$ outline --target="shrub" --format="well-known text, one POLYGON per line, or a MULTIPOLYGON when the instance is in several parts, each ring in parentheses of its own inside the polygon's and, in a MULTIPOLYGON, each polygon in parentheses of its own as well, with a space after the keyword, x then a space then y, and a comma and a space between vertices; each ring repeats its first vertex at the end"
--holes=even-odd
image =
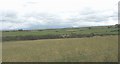
MULTIPOLYGON (((21 36, 2 36, 2 41, 8 41, 21 40, 32 40, 45 39, 52 39, 65 38, 78 38, 89 37, 98 36, 111 35, 109 34, 93 34, 95 33, 87 34, 80 34, 72 33, 70 34, 59 34, 55 35, 55 34, 41 35, 42 36, 35 35, 21 36)), ((113 35, 114 35, 114 34, 113 33, 113 35)))
POLYGON ((91 29, 91 27, 88 27, 88 29, 91 29))
POLYGON ((108 26, 108 28, 112 28, 112 26, 108 26))
POLYGON ((19 29, 18 31, 23 31, 23 29, 19 29))
POLYGON ((115 26, 116 28, 120 28, 120 24, 116 24, 115 26))

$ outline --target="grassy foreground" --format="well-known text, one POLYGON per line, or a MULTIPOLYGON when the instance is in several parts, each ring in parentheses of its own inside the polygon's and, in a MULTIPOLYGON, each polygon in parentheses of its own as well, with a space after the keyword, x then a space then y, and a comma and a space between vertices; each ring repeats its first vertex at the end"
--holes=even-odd
POLYGON ((2 61, 5 62, 37 62, 69 62, 117 62, 118 60, 118 37, 116 36, 96 36, 98 37, 84 38, 76 38, 60 39, 53 39, 41 40, 19 41, 15 41, 5 42, 1 45, 3 45, 3 56, 2 61))

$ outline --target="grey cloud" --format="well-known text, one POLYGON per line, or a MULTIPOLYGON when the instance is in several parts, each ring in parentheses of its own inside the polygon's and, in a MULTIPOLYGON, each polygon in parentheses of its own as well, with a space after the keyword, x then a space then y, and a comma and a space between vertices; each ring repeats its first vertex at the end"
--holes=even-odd
POLYGON ((15 18, 17 17, 17 12, 13 11, 2 11, 1 13, 0 11, 0 16, 4 17, 15 18))
POLYGON ((3 30, 12 29, 41 29, 54 28, 58 28, 73 27, 81 27, 85 26, 102 25, 106 25, 106 22, 110 21, 108 20, 111 19, 115 20, 116 23, 117 18, 117 14, 115 11, 112 15, 111 12, 108 16, 106 13, 94 11, 95 10, 89 10, 89 12, 85 11, 82 11, 84 12, 77 15, 70 15, 72 16, 66 19, 68 20, 61 19, 59 16, 59 14, 54 15, 49 13, 27 13, 22 16, 20 16, 15 12, 5 12, 4 15, 1 15, 0 13, 0 16, 4 17, 0 20, 1 22, 2 20, 3 26, 2 30, 3 28, 3 30))
POLYGON ((16 12, 8 11, 4 12, 1 12, 0 15, 1 19, 0 17, 0 22, 16 22, 17 18, 17 16, 18 16, 16 12))
POLYGON ((116 19, 117 17, 117 13, 115 12, 114 11, 112 15, 111 13, 108 15, 103 12, 101 12, 97 11, 99 12, 93 11, 88 12, 84 11, 83 13, 77 16, 72 19, 69 20, 80 21, 82 21, 87 22, 85 21, 94 22, 99 22, 108 21, 110 17, 111 18, 116 19))

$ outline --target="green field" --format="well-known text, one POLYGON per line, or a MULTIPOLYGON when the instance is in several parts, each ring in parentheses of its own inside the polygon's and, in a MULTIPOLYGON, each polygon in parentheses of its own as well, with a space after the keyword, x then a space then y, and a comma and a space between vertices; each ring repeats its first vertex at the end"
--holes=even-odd
POLYGON ((60 61, 65 62, 117 62, 118 60, 118 37, 117 35, 115 36, 98 36, 87 38, 73 38, 57 39, 53 39, 39 40, 17 41, 7 41, 2 44, 3 46, 3 53, 2 61, 5 62, 62 62, 60 61))
POLYGON ((38 30, 24 31, 8 31, 10 32, 5 31, 1 34, 4 36, 22 36, 32 35, 36 36, 34 35, 41 36, 42 35, 55 34, 53 35, 58 34, 69 34, 73 33, 80 34, 92 34, 90 33, 99 34, 117 34, 118 32, 118 28, 116 28, 113 24, 109 29, 108 27, 110 26, 98 26, 90 27, 90 30, 89 27, 74 28, 70 28, 56 29, 48 29, 38 30))
POLYGON ((98 36, 113 35, 118 35, 118 32, 120 32, 120 29, 114 25, 110 25, 112 26, 100 26, 86 27, 73 28, 69 28, 55 29, 50 29, 36 30, 22 30, 8 31, 3 31, 2 34, 3 41, 15 41, 22 40, 20 41, 25 40, 34 40, 47 39, 51 39, 66 38, 76 38, 89 37, 98 36))

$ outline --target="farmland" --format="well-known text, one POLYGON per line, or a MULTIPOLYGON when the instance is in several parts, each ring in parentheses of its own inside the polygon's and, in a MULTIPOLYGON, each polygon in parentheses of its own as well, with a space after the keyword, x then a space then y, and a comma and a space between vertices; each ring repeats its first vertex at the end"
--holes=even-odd
POLYGON ((89 28, 90 27, 75 28, 70 28, 56 29, 48 29, 44 30, 46 29, 41 30, 37 30, 25 31, 13 31, 7 32, 3 32, 3 36, 21 36, 34 35, 40 35, 53 34, 68 34, 72 33, 83 34, 88 34, 92 33, 99 34, 115 34, 118 32, 114 30, 118 30, 119 29, 114 27, 116 26, 111 26, 111 28, 108 28, 108 26, 99 26, 101 27, 97 26, 97 27, 93 27, 89 28))
POLYGON ((112 35, 118 35, 118 31, 120 31, 120 28, 119 30, 116 26, 112 25, 113 26, 103 26, 89 27, 75 28, 69 28, 55 29, 50 29, 36 30, 25 30, 11 31, 3 31, 2 36, 3 34, 2 38, 3 36, 3 41, 9 41, 24 40, 31 40, 46 39, 51 39, 66 38, 74 38, 89 37, 97 36, 112 35))
POLYGON ((112 25, 110 26, 97 26, 89 27, 73 28, 69 28, 53 29, 29 30, 21 30, 3 31, 2 34, 3 41, 2 44, 2 51, 3 49, 2 56, 2 61, 5 62, 117 62, 118 60, 118 37, 120 29, 115 26, 116 25, 112 25))
POLYGON ((48 39, 44 40, 22 41, 14 41, 4 42, 3 45, 3 62, 27 62, 25 61, 32 62, 64 62, 117 62, 118 60, 118 37, 116 36, 96 36, 98 37, 84 38, 74 38, 58 39, 48 39))

